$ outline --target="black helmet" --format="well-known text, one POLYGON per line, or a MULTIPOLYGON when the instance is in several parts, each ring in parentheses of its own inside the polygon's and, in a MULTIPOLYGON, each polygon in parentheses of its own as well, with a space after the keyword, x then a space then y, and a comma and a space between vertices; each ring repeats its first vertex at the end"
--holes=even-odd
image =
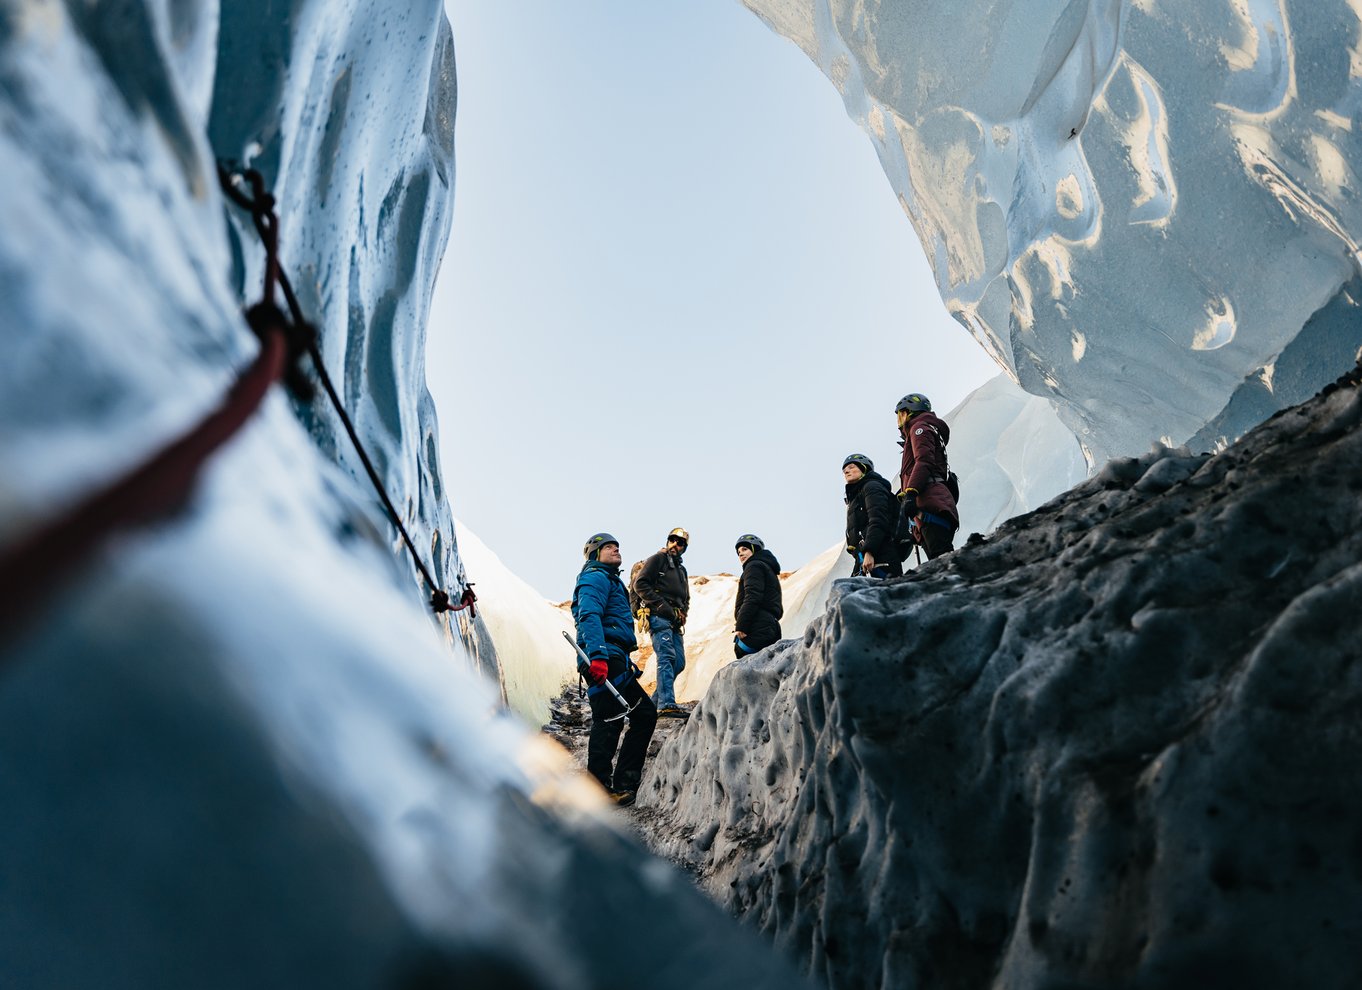
POLYGON ((854 453, 847 456, 843 461, 842 468, 844 469, 849 465, 854 464, 858 466, 864 474, 868 474, 874 470, 873 463, 870 458, 863 454, 858 453, 854 453))
POLYGON ((907 412, 911 414, 922 412, 931 411, 931 404, 928 398, 918 393, 913 393, 903 397, 895 407, 895 412, 907 412))
POLYGON ((754 552, 764 549, 764 543, 756 534, 746 533, 738 538, 735 544, 735 550, 745 545, 749 547, 754 552))
POLYGON ((609 544, 619 545, 619 541, 609 533, 602 532, 591 536, 586 542, 583 549, 584 555, 588 560, 595 560, 600 549, 609 544))

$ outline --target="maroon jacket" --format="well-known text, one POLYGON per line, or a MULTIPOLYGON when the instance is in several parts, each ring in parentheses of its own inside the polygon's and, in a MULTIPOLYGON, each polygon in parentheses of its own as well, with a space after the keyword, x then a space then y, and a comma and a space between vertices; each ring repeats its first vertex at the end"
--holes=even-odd
POLYGON ((951 519, 958 528, 959 522, 958 509, 944 481, 949 470, 946 449, 950 436, 949 426, 931 411, 914 414, 901 430, 902 459, 900 477, 900 490, 913 487, 918 493, 917 503, 920 510, 951 519))

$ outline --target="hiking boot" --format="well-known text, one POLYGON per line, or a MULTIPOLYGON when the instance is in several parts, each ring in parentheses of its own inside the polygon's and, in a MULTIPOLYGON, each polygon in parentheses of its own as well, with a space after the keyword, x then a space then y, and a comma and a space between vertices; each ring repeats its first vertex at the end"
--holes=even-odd
POLYGON ((611 790, 609 793, 611 799, 617 806, 626 807, 632 805, 636 799, 636 791, 627 789, 625 790, 611 790))
POLYGON ((657 714, 658 718, 663 718, 688 719, 691 714, 686 710, 676 705, 670 705, 659 710, 657 714))

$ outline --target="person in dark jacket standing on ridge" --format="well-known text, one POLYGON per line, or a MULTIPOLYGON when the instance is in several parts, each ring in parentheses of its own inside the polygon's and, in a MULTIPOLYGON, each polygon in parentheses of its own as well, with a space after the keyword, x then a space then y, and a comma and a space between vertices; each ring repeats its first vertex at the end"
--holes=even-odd
POLYGON ((873 462, 863 454, 850 454, 844 460, 842 469, 846 487, 847 522, 846 527, 847 550, 856 558, 851 576, 892 577, 902 575, 900 558, 893 540, 897 509, 889 482, 874 471, 873 462))
POLYGON ((657 660, 657 683, 653 698, 659 718, 687 718, 689 713, 675 703, 674 680, 685 669, 684 630, 690 599, 688 576, 682 560, 689 538, 687 531, 678 527, 671 531, 663 548, 645 560, 633 582, 634 593, 639 602, 638 618, 646 621, 657 660))
POLYGON ((637 647, 627 593, 619 575, 621 556, 618 541, 608 533, 594 534, 584 545, 585 563, 577 579, 570 608, 577 628, 576 641, 589 658, 592 684, 587 691, 592 717, 588 746, 588 772, 598 780, 618 805, 632 805, 638 788, 646 753, 656 722, 656 708, 638 683, 639 672, 628 655, 637 647), (619 703, 604 684, 607 676, 630 706, 629 727, 616 764, 615 753, 623 724, 622 720, 605 721, 619 715, 619 703))
POLYGON ((932 412, 930 401, 922 394, 912 393, 902 398, 895 408, 901 439, 902 455, 899 498, 902 517, 912 522, 912 538, 933 559, 952 550, 954 535, 959 526, 959 515, 955 499, 946 482, 949 472, 946 450, 950 437, 950 427, 932 412))
POLYGON ((758 536, 749 533, 738 537, 735 548, 743 569, 738 585, 735 606, 735 657, 742 658, 776 642, 781 638, 780 620, 783 615, 782 591, 779 578, 780 564, 758 536))

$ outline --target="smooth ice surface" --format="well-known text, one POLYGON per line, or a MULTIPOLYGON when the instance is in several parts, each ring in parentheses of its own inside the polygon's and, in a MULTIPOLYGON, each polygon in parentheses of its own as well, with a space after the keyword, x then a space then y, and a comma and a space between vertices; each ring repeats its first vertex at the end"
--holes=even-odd
MULTIPOLYGON (((600 789, 568 774, 562 753, 502 715, 483 623, 431 621, 422 589, 327 406, 292 402, 276 389, 261 412, 209 465, 183 513, 110 542, 0 654, 0 970, 11 987, 579 987, 617 985, 620 972, 648 972, 651 985, 787 986, 791 976, 671 869, 650 859, 610 823, 600 789), (582 926, 622 916, 665 927, 675 972, 659 972, 651 943, 642 937, 594 952, 582 926)), ((262 256, 254 232, 217 192, 216 155, 259 166, 279 200, 283 261, 318 328, 324 357, 399 509, 440 582, 458 597, 461 568, 440 480, 422 353, 426 303, 447 230, 453 179, 453 43, 439 1, 303 0, 281 5, 0 0, 0 542, 131 467, 210 409, 257 348, 240 309, 258 294, 262 256)))
POLYGON ((962 549, 897 582, 837 581, 826 613, 803 636, 722 669, 687 724, 663 745, 639 794, 639 815, 653 847, 687 866, 713 895, 770 935, 833 988, 874 987, 1353 987, 1362 979, 1356 944, 1362 918, 1357 823, 1362 817, 1357 713, 1362 703, 1357 617, 1362 606, 1361 394, 1355 385, 1282 413, 1215 457, 1165 447, 1110 461, 1096 477, 1000 527, 988 542, 962 549), (1288 513, 1306 491, 1314 511, 1288 513))
POLYGON ((1051 397, 1097 466, 1108 455, 1136 453, 1160 437, 1210 450, 1278 409, 1299 401, 1351 365, 1362 338, 1358 268, 1362 205, 1355 193, 1362 156, 1362 12, 1355 0, 1213 0, 1191 4, 1128 0, 742 0, 773 27, 803 48, 840 90, 851 115, 864 126, 927 252, 946 306, 1030 394, 1051 397))
POLYGON ((1004 520, 1035 508, 1084 479, 1089 472, 1081 449, 1071 432, 1060 422, 1049 399, 1025 394, 1009 377, 1001 374, 978 388, 942 418, 951 426, 951 442, 948 448, 949 464, 961 480, 960 527, 956 542, 959 546, 972 533, 989 534, 1004 520))
POLYGON ((473 532, 456 519, 460 553, 469 570, 477 578, 475 591, 480 595, 479 614, 486 627, 497 656, 508 706, 533 726, 547 721, 549 699, 558 695, 564 685, 576 680, 575 655, 561 633, 576 630, 569 609, 549 602, 505 566, 495 553, 473 532))

